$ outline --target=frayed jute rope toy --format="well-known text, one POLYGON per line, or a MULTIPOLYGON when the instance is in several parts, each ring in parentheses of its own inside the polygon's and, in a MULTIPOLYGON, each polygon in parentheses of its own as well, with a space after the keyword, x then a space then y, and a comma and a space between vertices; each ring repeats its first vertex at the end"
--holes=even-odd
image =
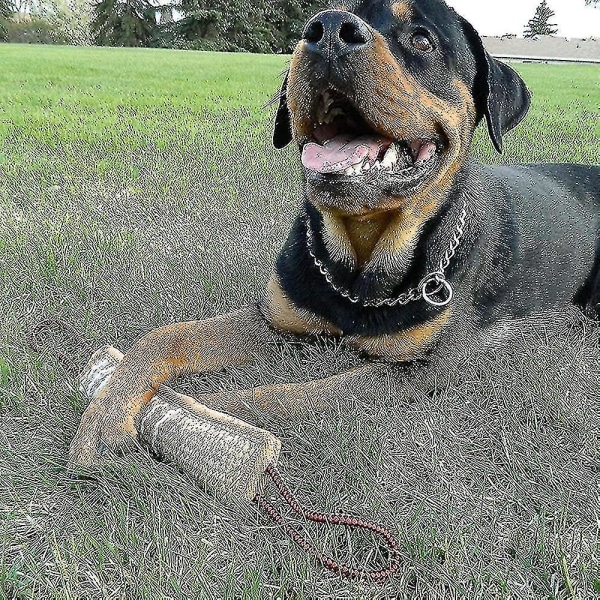
MULTIPOLYGON (((239 419, 210 409, 192 398, 176 392, 162 384, 156 395, 138 414, 136 424, 139 442, 155 455, 175 464, 221 501, 235 507, 252 501, 286 532, 296 544, 315 557, 322 566, 344 577, 376 582, 382 582, 392 576, 399 567, 398 543, 385 527, 356 516, 341 514, 325 514, 304 508, 295 499, 276 469, 282 442, 270 432, 253 426, 239 419), (385 569, 368 571, 341 564, 321 552, 311 544, 296 530, 287 524, 275 508, 263 495, 267 477, 271 479, 286 502, 298 514, 311 521, 367 530, 380 536, 388 547, 389 563, 385 569)), ((108 382, 123 357, 122 353, 110 346, 104 346, 92 355, 80 378, 80 390, 91 400, 97 397, 108 382)))

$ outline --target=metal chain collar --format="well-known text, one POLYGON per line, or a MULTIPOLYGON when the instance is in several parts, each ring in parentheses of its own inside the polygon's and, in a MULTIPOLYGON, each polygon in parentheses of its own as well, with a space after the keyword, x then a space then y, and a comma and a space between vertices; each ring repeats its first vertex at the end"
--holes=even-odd
POLYGON ((310 226, 307 222, 307 240, 309 253, 321 273, 336 292, 353 303, 369 307, 374 307, 404 305, 421 298, 431 305, 436 306, 444 306, 450 302, 453 296, 453 289, 445 276, 445 272, 456 252, 461 242, 463 236, 467 211, 467 201, 464 197, 463 206, 453 236, 448 248, 439 262, 439 268, 425 275, 416 287, 411 289, 395 298, 388 298, 370 301, 364 301, 338 286, 333 281, 331 275, 321 260, 315 256, 313 246, 313 234, 310 226), (441 299, 435 299, 434 296, 444 289, 444 293, 441 299))

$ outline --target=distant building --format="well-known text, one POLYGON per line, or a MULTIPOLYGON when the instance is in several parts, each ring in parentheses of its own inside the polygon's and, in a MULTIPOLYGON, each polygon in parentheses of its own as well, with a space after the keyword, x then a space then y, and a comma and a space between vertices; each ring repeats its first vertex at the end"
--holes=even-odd
POLYGON ((518 38, 513 34, 507 34, 500 37, 491 37, 483 36, 482 40, 489 53, 499 58, 556 62, 566 61, 600 63, 600 41, 594 38, 582 39, 574 38, 570 39, 554 36, 543 35, 532 38, 518 38))

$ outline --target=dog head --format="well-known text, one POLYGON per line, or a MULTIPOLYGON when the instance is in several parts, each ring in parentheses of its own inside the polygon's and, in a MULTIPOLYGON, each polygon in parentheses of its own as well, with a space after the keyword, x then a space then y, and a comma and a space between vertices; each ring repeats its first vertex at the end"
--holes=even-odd
POLYGON ((316 205, 349 214, 366 214, 399 207, 418 200, 431 203, 447 189, 466 157, 475 127, 481 119, 486 118, 490 138, 498 151, 502 150, 502 136, 521 121, 529 106, 530 95, 521 78, 509 67, 491 57, 485 50, 480 38, 471 25, 440 0, 342 0, 339 4, 316 15, 307 22, 302 38, 296 47, 283 85, 274 131, 274 145, 280 149, 294 139, 300 150, 308 196, 316 205))

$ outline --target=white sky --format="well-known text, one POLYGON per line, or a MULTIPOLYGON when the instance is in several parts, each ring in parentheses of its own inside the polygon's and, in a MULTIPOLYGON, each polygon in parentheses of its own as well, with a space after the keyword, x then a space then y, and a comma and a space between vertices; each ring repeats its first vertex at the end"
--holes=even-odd
MULTIPOLYGON (((498 36, 507 33, 512 33, 522 36, 525 25, 533 16, 541 0, 446 0, 458 13, 472 23, 475 28, 481 35, 498 36)), ((555 16, 551 19, 551 23, 556 23, 558 29, 557 36, 582 38, 593 37, 600 40, 600 4, 597 8, 586 6, 584 0, 547 0, 548 6, 555 12, 555 16)))

